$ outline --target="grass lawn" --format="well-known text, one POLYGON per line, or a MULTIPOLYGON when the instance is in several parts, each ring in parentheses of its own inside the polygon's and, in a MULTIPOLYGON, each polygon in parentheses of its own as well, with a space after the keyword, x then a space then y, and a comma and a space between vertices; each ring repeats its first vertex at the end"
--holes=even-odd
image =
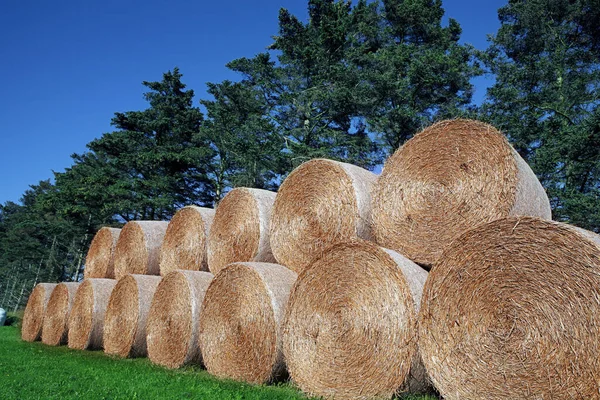
MULTIPOLYGON (((102 351, 78 351, 69 349, 65 346, 59 347, 50 347, 39 342, 29 343, 21 341, 19 330, 15 327, 0 327, 0 399, 241 399, 307 399, 289 383, 275 386, 256 386, 230 381, 216 379, 200 368, 190 367, 174 371, 153 365, 146 359, 117 359, 106 356, 102 351)), ((428 399, 427 397, 410 397, 411 400, 428 399)))

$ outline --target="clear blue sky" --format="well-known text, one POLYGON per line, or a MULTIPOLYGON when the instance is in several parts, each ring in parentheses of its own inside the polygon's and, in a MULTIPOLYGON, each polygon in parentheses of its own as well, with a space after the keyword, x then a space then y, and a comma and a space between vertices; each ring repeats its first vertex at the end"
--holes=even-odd
MULTIPOLYGON (((195 91, 197 99, 205 96, 205 83, 238 78, 224 67, 227 62, 242 56, 252 56, 262 51, 272 42, 271 36, 277 34, 277 11, 283 6, 305 21, 307 0, 216 1, 112 0, 22 0, 3 2, 0 12, 0 76, 2 89, 0 99, 0 202, 17 201, 30 184, 52 177, 52 170, 60 171, 72 164, 70 154, 85 152, 85 144, 111 130, 110 120, 114 112, 144 109, 142 80, 160 80, 163 72, 178 66, 184 75, 183 81, 195 91)), ((497 10, 506 2, 497 0, 444 0, 445 15, 457 19, 463 28, 463 41, 482 49, 487 47, 486 36, 498 29, 497 10)), ((480 78, 475 81, 477 89, 474 101, 481 102, 489 79, 480 78)))

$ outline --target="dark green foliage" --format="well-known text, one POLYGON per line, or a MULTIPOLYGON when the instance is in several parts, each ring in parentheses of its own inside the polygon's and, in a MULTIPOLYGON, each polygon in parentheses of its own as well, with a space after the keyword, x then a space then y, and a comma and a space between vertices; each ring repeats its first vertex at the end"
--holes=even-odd
POLYGON ((596 0, 512 0, 498 12, 502 25, 487 52, 487 63, 496 77, 496 84, 487 91, 489 99, 484 108, 487 118, 504 131, 537 173, 550 195, 555 218, 600 232, 600 105, 600 31, 595 23, 600 3, 596 0))

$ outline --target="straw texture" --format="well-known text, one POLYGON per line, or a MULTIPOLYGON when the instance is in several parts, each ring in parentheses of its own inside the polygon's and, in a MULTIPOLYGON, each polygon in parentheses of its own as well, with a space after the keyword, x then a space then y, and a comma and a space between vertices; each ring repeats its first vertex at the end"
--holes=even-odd
POLYGON ((325 159, 314 159, 299 166, 285 179, 278 192, 273 209, 270 231, 271 247, 274 255, 278 262, 296 271, 300 272, 320 256, 326 248, 333 244, 350 240, 355 238, 372 239, 371 224, 371 189, 376 180, 376 175, 364 169, 353 165, 325 159))
POLYGON ((430 267, 440 255, 444 247, 458 235, 480 224, 511 215, 527 215, 550 219, 551 211, 548 198, 543 188, 530 168, 513 149, 503 135, 492 126, 476 121, 459 119, 437 123, 416 135, 389 158, 374 188, 373 199, 373 226, 376 239, 382 246, 396 250, 416 262, 430 267))
POLYGON ((68 347, 81 350, 88 349, 101 349, 103 345, 103 335, 104 319, 106 310, 111 293, 117 281, 113 279, 92 278, 84 280, 80 285, 74 297, 73 304, 69 318, 68 343, 68 347))
POLYGON ((129 274, 160 275, 159 265, 160 249, 169 223, 165 221, 130 221, 124 226, 118 240, 115 252, 114 261, 115 278, 118 280, 129 274))
POLYGON ((207 252, 207 242, 208 234, 214 218, 215 210, 193 206, 187 206, 178 211, 174 216, 169 223, 161 249, 160 260, 160 274, 163 276, 174 270, 179 269, 199 271, 208 271, 207 252))
POLYGON ((146 338, 146 324, 152 298, 161 279, 157 276, 139 275, 127 275, 118 281, 111 294, 106 312, 104 326, 104 351, 108 354, 124 357, 143 357, 147 355, 146 338))
POLYGON ((75 294, 80 284, 79 282, 59 283, 53 290, 48 302, 44 318, 42 333, 42 342, 48 345, 57 346, 67 343, 68 333, 68 320, 75 294))
POLYGON ((208 265, 211 272, 215 274, 230 263, 250 261, 269 262, 275 261, 271 249, 269 239, 269 227, 271 216, 271 210, 275 199, 276 193, 264 190, 245 188, 237 188, 232 190, 222 199, 217 208, 214 220, 209 233, 208 250, 208 265))
POLYGON ((147 326, 147 334, 148 356, 153 363, 165 366, 169 368, 178 368, 189 363, 201 363, 202 359, 198 345, 198 327, 201 305, 208 287, 213 277, 210 272, 177 270, 166 275, 158 286, 152 301, 147 326))
POLYGON ((222 378, 229 378, 258 384, 275 380, 286 372, 281 349, 281 325, 291 288, 297 277, 294 272, 280 265, 268 263, 243 262, 231 264, 217 274, 208 289, 202 305, 200 320, 200 348, 203 355, 204 363, 209 373, 222 378))
POLYGON ((32 291, 29 297, 24 313, 21 332, 22 339, 29 342, 38 341, 41 337, 46 307, 52 292, 56 286, 56 284, 48 283, 38 283, 32 291))
POLYGON ((87 254, 84 272, 84 278, 114 278, 114 253, 121 229, 104 227, 97 232, 92 241, 87 254))
POLYGON ((478 227, 463 234, 448 247, 430 274, 424 289, 419 324, 419 342, 424 363, 435 385, 445 399, 600 399, 598 388, 600 380, 600 343, 598 336, 600 325, 600 238, 594 234, 563 224, 527 217, 507 217, 478 227))
POLYGON ((416 324, 419 302, 428 272, 399 254, 362 240, 333 245, 324 255, 301 273, 291 293, 284 326, 283 349, 292 380, 304 391, 310 395, 328 398, 349 399, 389 398, 401 391, 419 392, 428 391, 430 387, 418 356, 416 324))

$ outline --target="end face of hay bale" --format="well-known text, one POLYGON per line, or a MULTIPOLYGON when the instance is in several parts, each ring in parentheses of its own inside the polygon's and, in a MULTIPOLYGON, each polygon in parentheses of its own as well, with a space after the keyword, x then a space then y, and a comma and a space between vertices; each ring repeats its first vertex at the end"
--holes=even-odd
POLYGON ((121 230, 116 228, 102 227, 96 234, 91 242, 89 250, 87 254, 84 275, 85 279, 92 278, 114 278, 114 253, 121 230))
POLYGON ((429 276, 424 290, 419 323, 419 341, 422 358, 432 380, 444 398, 453 399, 598 398, 598 383, 600 379, 600 343, 597 338, 600 320, 600 242, 596 243, 572 227, 535 218, 511 217, 480 226, 462 235, 446 249, 429 276))
POLYGON ((389 158, 375 186, 373 197, 373 221, 376 240, 382 246, 396 250, 418 263, 429 266, 437 259, 446 245, 458 235, 480 224, 517 213, 550 218, 550 208, 548 198, 541 185, 529 167, 512 148, 504 136, 492 126, 476 121, 458 119, 435 124, 415 136, 389 158))
POLYGON ((106 312, 104 326, 104 349, 106 353, 122 357, 146 356, 146 322, 150 303, 155 290, 161 280, 159 276, 128 275, 117 282, 111 294, 106 312))
POLYGON ((112 290, 116 284, 116 280, 110 279, 86 279, 80 285, 74 297, 73 304, 69 318, 68 345, 70 348, 83 350, 86 349, 97 349, 102 348, 102 343, 104 320, 106 309, 112 290))
POLYGON ((285 179, 278 192, 273 209, 270 231, 271 246, 274 256, 280 262, 299 273, 323 253, 326 248, 333 244, 350 240, 356 238, 371 239, 371 186, 375 183, 376 175, 357 166, 324 159, 316 159, 307 162, 298 167, 285 179))
POLYGON ((48 345, 55 346, 67 343, 68 333, 68 318, 73 302, 74 297, 79 284, 78 282, 60 283, 53 290, 48 302, 44 318, 42 334, 42 342, 48 345))
POLYGON ((116 279, 120 279, 129 274, 159 275, 159 263, 160 249, 169 222, 161 221, 130 221, 123 227, 116 246, 114 258, 114 269, 116 279))
POLYGON ((276 194, 265 190, 244 188, 236 188, 229 192, 218 205, 208 239, 208 264, 210 271, 214 274, 218 273, 224 267, 234 262, 257 261, 269 262, 274 260, 269 242, 269 228, 271 210, 276 194))
POLYGON ((192 206, 187 206, 178 211, 174 216, 169 223, 161 249, 160 260, 160 274, 163 276, 174 270, 179 269, 199 271, 208 271, 207 253, 207 241, 208 233, 214 217, 215 211, 211 209, 192 206))
POLYGON ((200 347, 207 371, 216 376, 260 384, 274 379, 285 370, 280 347, 280 324, 291 288, 296 278, 295 273, 280 265, 265 263, 234 263, 222 270, 214 279, 208 289, 203 303, 200 319, 200 347))
POLYGON ((52 292, 57 284, 41 283, 36 285, 29 297, 23 318, 21 336, 24 341, 32 342, 40 339, 41 335, 46 307, 52 292))
MULTIPOLYGON (((418 364, 416 334, 417 306, 413 292, 419 293, 425 281, 427 273, 414 263, 396 253, 392 256, 382 248, 364 241, 354 241, 332 246, 325 255, 300 274, 291 294, 286 314, 283 337, 283 348, 287 365, 292 379, 301 389, 311 395, 344 399, 390 397, 407 386, 412 364, 418 364)), ((427 387, 426 382, 412 383, 411 388, 422 390, 427 387)))
POLYGON ((164 276, 157 288, 153 297, 149 313, 146 331, 147 339, 148 356, 153 363, 170 368, 177 368, 190 363, 201 363, 201 357, 197 342, 199 313, 204 296, 213 276, 209 272, 176 270, 164 276))

